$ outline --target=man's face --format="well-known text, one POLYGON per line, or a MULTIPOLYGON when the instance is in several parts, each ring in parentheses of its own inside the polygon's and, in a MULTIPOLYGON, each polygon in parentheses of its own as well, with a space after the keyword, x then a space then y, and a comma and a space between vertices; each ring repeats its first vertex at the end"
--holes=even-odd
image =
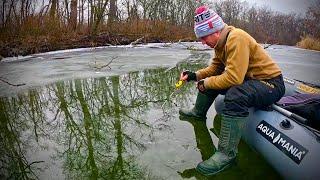
POLYGON ((219 39, 220 33, 216 32, 217 33, 211 34, 201 38, 202 45, 203 44, 205 44, 212 48, 214 48, 216 45, 219 39))

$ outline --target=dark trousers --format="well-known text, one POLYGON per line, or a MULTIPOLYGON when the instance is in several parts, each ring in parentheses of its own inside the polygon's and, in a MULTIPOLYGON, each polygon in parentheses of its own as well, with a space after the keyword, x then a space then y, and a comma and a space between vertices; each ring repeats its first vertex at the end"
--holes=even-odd
POLYGON ((242 84, 234 86, 226 90, 217 90, 211 89, 206 91, 205 94, 210 98, 216 98, 220 94, 224 94, 225 96, 224 102, 225 104, 223 111, 224 114, 232 116, 238 116, 245 117, 249 115, 248 109, 251 107, 263 108, 268 106, 278 101, 283 96, 285 92, 285 88, 282 75, 276 77, 268 80, 263 80, 246 79, 242 84))

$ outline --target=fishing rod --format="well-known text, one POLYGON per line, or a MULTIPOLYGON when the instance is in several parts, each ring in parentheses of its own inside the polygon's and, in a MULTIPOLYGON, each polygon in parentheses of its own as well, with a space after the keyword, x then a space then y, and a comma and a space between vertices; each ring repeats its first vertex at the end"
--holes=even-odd
MULTIPOLYGON (((168 99, 162 104, 161 108, 164 109, 164 106, 167 101, 171 100, 173 96, 179 92, 180 92, 180 88, 181 88, 184 83, 185 85, 185 81, 184 81, 180 79, 180 80, 175 83, 175 89, 170 95, 168 99)), ((177 106, 177 104, 173 102, 176 106, 177 106)))

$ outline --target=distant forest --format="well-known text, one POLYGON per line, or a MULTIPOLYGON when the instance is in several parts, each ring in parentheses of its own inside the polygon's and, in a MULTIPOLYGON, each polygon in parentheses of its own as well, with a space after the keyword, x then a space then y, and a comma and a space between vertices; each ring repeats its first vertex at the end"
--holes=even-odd
POLYGON ((58 49, 77 47, 83 47, 113 44, 127 44, 136 39, 143 37, 146 42, 167 42, 180 40, 191 41, 196 39, 193 33, 194 13, 196 7, 205 4, 213 8, 223 19, 227 24, 242 28, 251 34, 258 42, 263 43, 294 45, 304 37, 309 37, 320 38, 320 0, 317 0, 316 3, 307 10, 306 14, 287 14, 272 11, 269 7, 263 7, 251 6, 246 2, 241 2, 237 0, 222 0, 206 1, 184 0, 45 0, 41 1, 37 0, 3 0, 0 4, 0 55, 4 56, 21 55, 58 49))

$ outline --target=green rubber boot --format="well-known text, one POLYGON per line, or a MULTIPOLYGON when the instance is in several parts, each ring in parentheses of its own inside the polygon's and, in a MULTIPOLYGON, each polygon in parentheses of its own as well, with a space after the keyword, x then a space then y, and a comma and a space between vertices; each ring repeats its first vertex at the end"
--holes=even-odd
POLYGON ((235 162, 237 153, 237 147, 239 143, 241 137, 241 133, 244 126, 245 120, 246 122, 247 117, 239 117, 224 115, 222 115, 220 136, 218 145, 218 149, 213 156, 212 156, 207 160, 202 162, 197 165, 196 169, 203 174, 208 176, 213 175, 222 171, 231 166, 235 162))
POLYGON ((206 115, 208 110, 212 104, 214 100, 214 98, 210 98, 210 96, 208 96, 202 93, 198 92, 198 94, 196 100, 195 106, 191 109, 186 109, 182 108, 179 110, 179 114, 183 116, 194 118, 198 120, 202 120, 205 121, 206 119, 206 115))

